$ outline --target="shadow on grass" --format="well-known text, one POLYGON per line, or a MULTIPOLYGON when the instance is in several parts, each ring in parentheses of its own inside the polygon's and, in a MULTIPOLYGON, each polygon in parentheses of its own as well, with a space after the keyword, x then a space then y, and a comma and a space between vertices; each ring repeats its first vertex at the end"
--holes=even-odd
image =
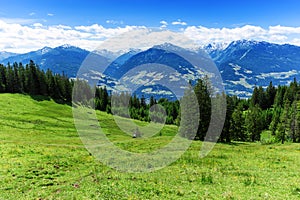
POLYGON ((244 142, 232 141, 230 142, 217 142, 219 143, 232 146, 243 146, 248 145, 248 144, 244 142))
MULTIPOLYGON (((49 101, 52 99, 48 96, 36 95, 30 95, 31 98, 36 101, 49 101)), ((67 102, 67 101, 60 99, 53 99, 54 102, 60 104, 67 105, 71 106, 72 104, 71 102, 67 102)))
POLYGON ((52 99, 50 97, 39 95, 30 95, 31 98, 36 101, 49 101, 52 99))

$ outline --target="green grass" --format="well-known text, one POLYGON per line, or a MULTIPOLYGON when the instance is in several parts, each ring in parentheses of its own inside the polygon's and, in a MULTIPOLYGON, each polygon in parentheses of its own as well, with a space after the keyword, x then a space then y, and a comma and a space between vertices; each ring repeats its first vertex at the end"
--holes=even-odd
MULTIPOLYGON (((0 199, 300 199, 300 144, 282 144, 263 145, 259 143, 249 143, 217 144, 211 153, 206 157, 202 159, 198 157, 202 143, 195 141, 179 160, 160 170, 149 173, 122 173, 105 166, 95 159, 84 147, 75 129, 71 106, 61 105, 49 100, 35 100, 28 96, 14 94, 0 94, 0 199)), ((175 126, 167 126, 161 131, 162 136, 157 135, 147 139, 133 139, 118 129, 111 115, 105 113, 97 112, 100 123, 106 134, 115 144, 124 149, 136 152, 149 152, 164 145, 170 141, 177 130, 175 126)), ((141 125, 148 125, 143 122, 135 122, 141 125)))

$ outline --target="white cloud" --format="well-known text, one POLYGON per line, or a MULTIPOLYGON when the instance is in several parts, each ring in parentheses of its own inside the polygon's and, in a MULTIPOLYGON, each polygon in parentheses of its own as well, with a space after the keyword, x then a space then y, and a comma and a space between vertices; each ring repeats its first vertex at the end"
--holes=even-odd
POLYGON ((167 22, 163 20, 159 22, 161 23, 160 24, 164 25, 168 25, 168 22, 167 22))
MULTIPOLYGON (((190 45, 188 39, 191 39, 199 45, 205 45, 211 43, 229 43, 233 41, 243 39, 265 41, 281 44, 288 43, 300 46, 300 27, 271 26, 267 28, 263 28, 259 26, 246 25, 234 28, 209 28, 202 26, 193 26, 181 27, 180 31, 186 38, 174 34, 170 31, 166 30, 162 32, 150 32, 148 28, 144 26, 126 26, 110 28, 97 24, 86 26, 77 26, 73 27, 65 25, 56 25, 46 26, 41 20, 29 19, 21 19, 17 18, 11 19, 0 19, 0 51, 8 51, 21 53, 39 49, 45 46, 54 47, 64 44, 69 44, 90 50, 95 50, 100 44, 104 47, 106 44, 111 48, 115 46, 115 50, 119 50, 123 48, 147 48, 153 45, 168 42, 181 46, 186 47, 190 45), (104 41, 115 36, 120 36, 108 43, 104 41), (129 31, 129 35, 119 35, 129 31), (132 33, 133 30, 139 30, 132 33)), ((168 22, 162 21, 159 23, 163 26, 167 26, 168 22)))
POLYGON ((186 26, 187 24, 188 23, 181 21, 179 18, 177 21, 173 21, 172 24, 173 25, 179 25, 186 26))
POLYGON ((121 20, 122 21, 112 20, 106 20, 106 23, 109 24, 117 25, 118 24, 122 25, 125 23, 121 20))
POLYGON ((46 15, 51 17, 55 15, 52 13, 49 13, 46 15))
POLYGON ((259 26, 245 25, 245 26, 233 28, 209 28, 201 26, 189 26, 184 30, 184 34, 188 37, 196 41, 200 44, 219 43, 228 43, 237 40, 245 39, 249 40, 253 40, 264 41, 281 44, 286 43, 290 43, 296 45, 300 45, 299 37, 300 39, 300 27, 289 27, 275 26, 271 26, 265 29, 259 26))
POLYGON ((33 26, 36 27, 42 27, 44 26, 40 23, 34 23, 33 26))
POLYGON ((167 22, 163 20, 161 21, 160 22, 161 25, 160 28, 166 28, 168 26, 168 22, 167 22))
POLYGON ((30 14, 29 12, 29 16, 32 16, 36 14, 35 12, 31 12, 30 14))
POLYGON ((103 26, 96 24, 89 26, 80 26, 72 27, 64 25, 59 25, 47 26, 40 23, 35 22, 30 25, 23 25, 16 23, 8 23, 0 19, 0 51, 8 51, 13 52, 22 53, 39 49, 45 47, 43 46, 55 47, 59 46, 63 44, 69 44, 90 50, 94 50, 106 39, 135 29, 139 29, 141 27, 133 26, 129 26, 113 28, 104 28, 103 26))
POLYGON ((19 18, 0 18, 0 21, 4 21, 5 23, 12 24, 16 24, 25 25, 32 24, 38 21, 37 19, 20 18, 19 18))
POLYGON ((300 27, 289 27, 277 25, 278 26, 270 26, 269 29, 270 34, 300 34, 300 27))
POLYGON ((60 29, 64 29, 71 30, 72 28, 72 27, 64 25, 56 25, 58 26, 53 26, 60 29))
POLYGON ((114 37, 106 42, 105 42, 100 46, 111 50, 109 51, 114 51, 122 49, 146 49, 151 47, 155 45, 159 45, 165 43, 171 43, 178 46, 189 48, 194 47, 195 43, 182 34, 169 31, 170 30, 164 30, 160 31, 155 29, 151 29, 146 27, 131 27, 130 29, 135 31, 124 32, 124 34, 117 36, 119 37, 114 37))

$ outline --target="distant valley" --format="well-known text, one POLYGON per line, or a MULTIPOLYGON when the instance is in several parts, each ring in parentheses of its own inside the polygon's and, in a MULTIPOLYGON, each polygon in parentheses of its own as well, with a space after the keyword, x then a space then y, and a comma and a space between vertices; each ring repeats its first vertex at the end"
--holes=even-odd
POLYGON ((294 77, 300 80, 300 47, 286 44, 281 45, 264 42, 242 40, 233 42, 226 46, 222 45, 208 45, 192 51, 169 44, 158 45, 146 50, 132 50, 128 52, 116 53, 110 52, 105 50, 92 52, 76 47, 68 45, 52 48, 46 47, 42 49, 24 54, 13 54, 5 52, 0 52, 0 62, 5 65, 8 63, 19 62, 26 64, 31 60, 38 64, 40 68, 45 70, 49 68, 55 73, 63 73, 71 77, 76 77, 78 70, 81 78, 88 80, 91 84, 106 85, 108 89, 113 90, 126 91, 127 87, 137 87, 137 94, 146 93, 161 98, 163 97, 171 99, 175 98, 173 93, 166 88, 158 85, 170 81, 174 85, 183 78, 184 79, 193 81, 206 75, 211 75, 212 71, 208 67, 213 60, 221 74, 227 94, 236 95, 243 98, 250 96, 255 85, 266 87, 271 80, 274 85, 285 85, 292 81, 294 77), (149 64, 157 63, 168 66, 177 72, 167 76, 159 72, 148 69, 136 72, 132 69, 138 66, 149 64), (180 56, 175 54, 174 51, 193 54, 202 60, 203 66, 203 70, 199 70, 180 56), (135 82, 138 78, 144 83, 144 87, 139 87, 135 82), (126 87, 120 80, 121 77, 127 83, 126 87), (80 69, 82 62, 85 67, 80 69))

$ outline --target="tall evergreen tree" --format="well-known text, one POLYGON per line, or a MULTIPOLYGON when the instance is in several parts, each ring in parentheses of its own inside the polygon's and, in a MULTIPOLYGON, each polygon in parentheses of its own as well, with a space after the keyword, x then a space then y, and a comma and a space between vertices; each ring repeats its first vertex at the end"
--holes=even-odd
POLYGON ((230 121, 231 119, 230 133, 232 136, 234 140, 242 141, 246 141, 247 140, 247 136, 245 134, 245 127, 244 129, 245 124, 245 120, 243 112, 243 106, 241 103, 234 109, 234 113, 233 111, 230 121))
POLYGON ((256 106, 250 106, 250 108, 247 113, 245 121, 246 125, 246 129, 250 139, 252 142, 260 140, 260 134, 263 129, 263 122, 264 124, 262 117, 262 111, 258 104, 254 105, 256 106))
POLYGON ((14 88, 14 74, 13 69, 10 64, 9 62, 6 70, 6 85, 5 89, 6 87, 6 92, 11 93, 15 93, 14 88))
POLYGON ((282 144, 286 141, 288 133, 290 130, 290 103, 288 99, 289 98, 287 98, 284 103, 284 107, 282 113, 280 117, 280 122, 277 128, 277 132, 276 136, 278 140, 280 140, 282 144))
POLYGON ((220 140, 221 142, 225 142, 226 139, 226 142, 230 142, 232 138, 230 130, 231 124, 231 120, 234 109, 234 107, 235 107, 233 102, 233 98, 227 95, 226 96, 227 104, 226 115, 224 125, 220 136, 220 140))
POLYGON ((266 90, 266 98, 267 108, 271 108, 271 107, 274 103, 275 98, 276 94, 276 89, 273 85, 272 80, 269 84, 269 85, 266 90))
POLYGON ((190 139, 195 139, 195 135, 197 138, 197 130, 199 123, 199 105, 197 105, 197 98, 194 93, 193 89, 191 85, 190 84, 186 90, 185 89, 184 95, 181 100, 180 102, 181 108, 181 118, 179 130, 181 136, 190 139))
POLYGON ((290 137, 294 143, 295 142, 297 141, 297 136, 299 133, 299 117, 298 119, 299 115, 298 114, 299 110, 298 103, 299 105, 298 101, 294 100, 294 102, 292 104, 290 112, 290 137))
POLYGON ((0 65, 0 93, 2 93, 6 91, 6 69, 1 63, 0 65))
POLYGON ((194 88, 194 91, 196 95, 198 102, 200 115, 199 119, 199 127, 197 132, 197 136, 200 140, 204 140, 204 138, 207 132, 209 125, 211 117, 211 101, 210 94, 208 90, 207 83, 200 79, 199 79, 197 83, 194 88))
POLYGON ((153 96, 150 97, 150 102, 149 106, 151 107, 156 104, 155 100, 153 96))
POLYGON ((251 102, 252 106, 254 106, 259 103, 259 92, 257 86, 255 86, 251 97, 251 102))
POLYGON ((281 110, 283 109, 280 107, 275 107, 273 110, 273 114, 271 124, 270 122, 269 130, 271 130, 273 136, 274 135, 276 134, 277 127, 280 122, 281 110))
POLYGON ((13 90, 14 93, 20 93, 21 91, 21 82, 19 76, 18 64, 15 62, 13 65, 13 90))
POLYGON ((25 88, 26 84, 25 86, 26 78, 25 69, 22 63, 19 63, 18 70, 19 77, 20 83, 20 90, 23 94, 25 92, 25 88))

